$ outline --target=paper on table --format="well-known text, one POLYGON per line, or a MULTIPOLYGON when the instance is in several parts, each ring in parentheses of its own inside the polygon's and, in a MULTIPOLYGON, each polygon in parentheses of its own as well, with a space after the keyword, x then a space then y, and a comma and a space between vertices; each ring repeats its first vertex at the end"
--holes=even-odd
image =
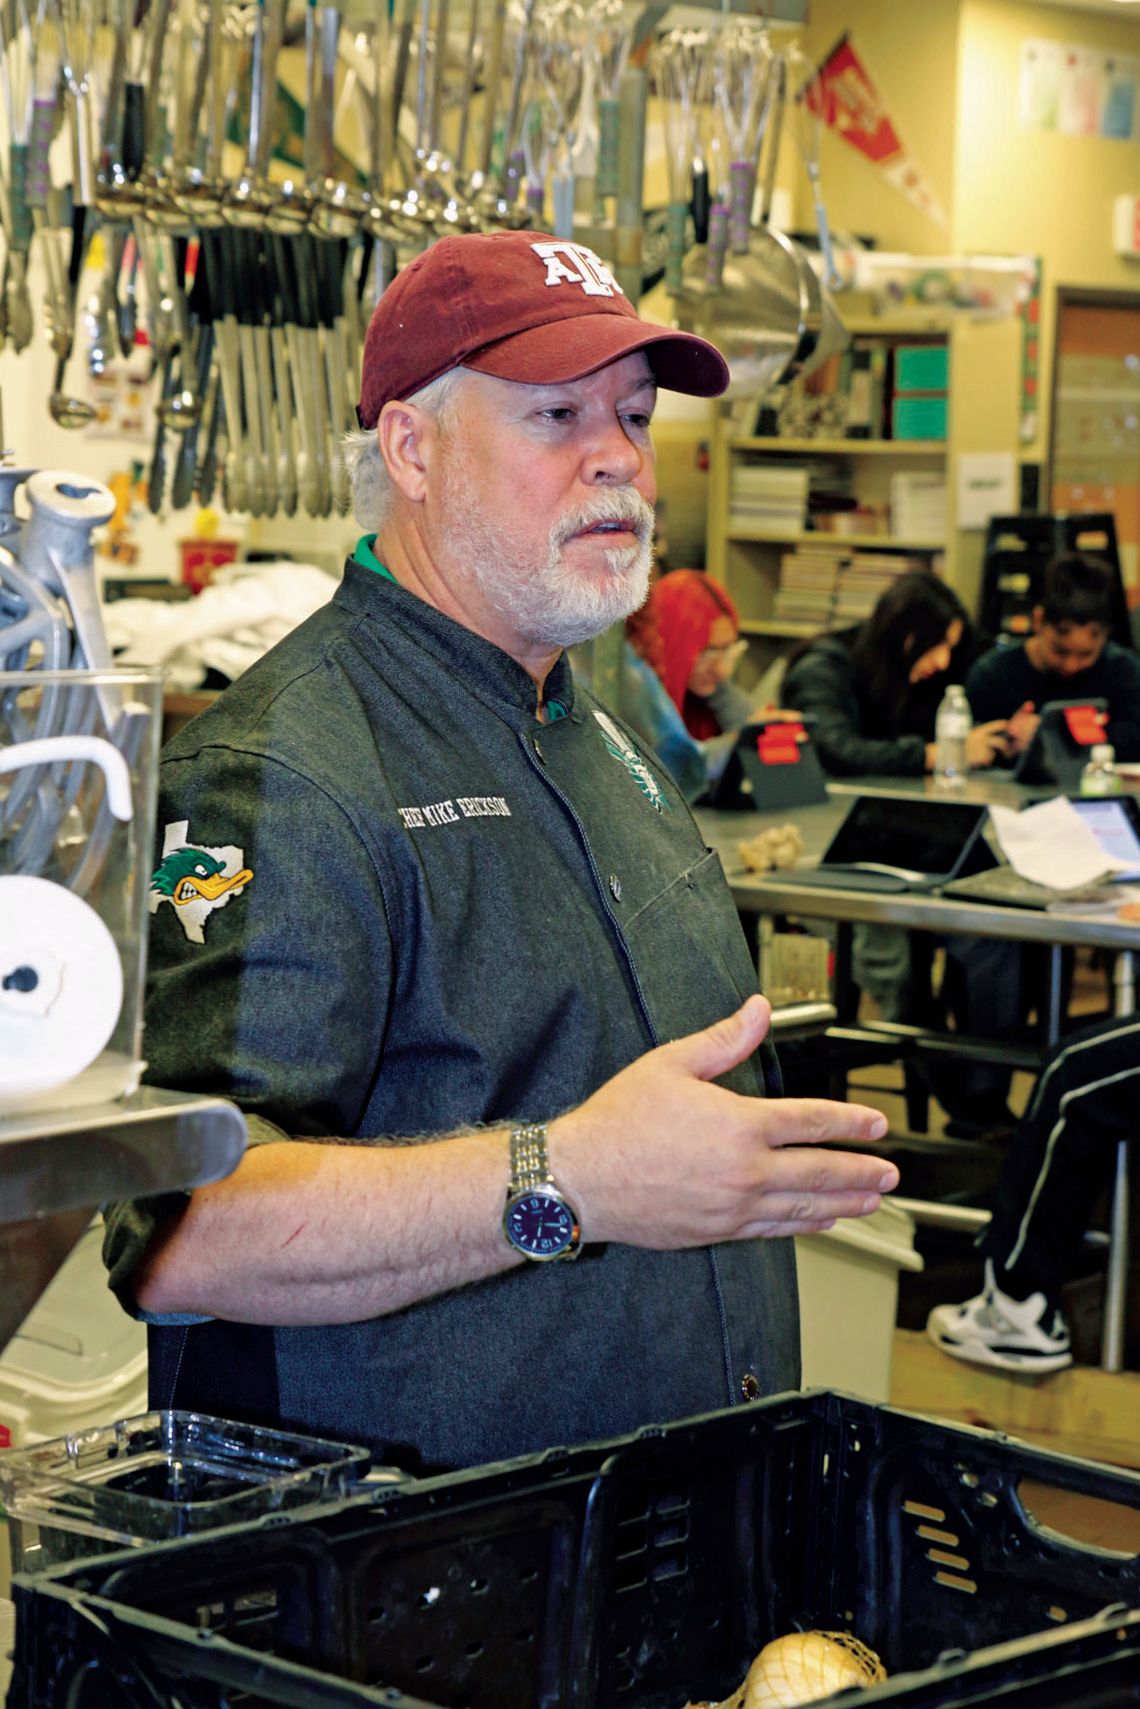
POLYGON ((1134 907, 1140 903, 1140 887, 1123 883, 1110 883, 1061 894, 1056 901, 1049 901, 1046 911, 1097 916, 1118 916, 1126 905, 1134 907))
POLYGON ((1020 811, 992 804, 989 814, 1001 848, 1015 870, 1028 879, 1065 891, 1090 884, 1115 872, 1126 870, 1128 863, 1108 854, 1066 799, 1058 797, 1020 811))

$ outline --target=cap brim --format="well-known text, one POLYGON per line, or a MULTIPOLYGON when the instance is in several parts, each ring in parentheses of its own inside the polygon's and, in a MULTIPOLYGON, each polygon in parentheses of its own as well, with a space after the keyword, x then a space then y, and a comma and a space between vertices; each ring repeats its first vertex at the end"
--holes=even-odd
POLYGON ((642 349, 648 353, 657 383, 664 388, 693 396, 716 397, 726 391, 730 378, 729 366, 715 346, 698 336, 653 325, 632 316, 605 313, 557 319, 507 337, 461 358, 462 365, 499 378, 535 385, 555 384, 585 377, 617 359, 642 349))

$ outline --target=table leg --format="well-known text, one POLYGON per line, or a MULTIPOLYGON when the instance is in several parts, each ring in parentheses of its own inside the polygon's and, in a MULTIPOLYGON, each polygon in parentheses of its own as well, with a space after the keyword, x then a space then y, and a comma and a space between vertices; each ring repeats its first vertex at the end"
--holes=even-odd
POLYGON ((1057 1043, 1061 1033, 1063 1017, 1063 951, 1060 945, 1054 944, 1049 946, 1046 982, 1046 1000, 1044 1008, 1044 1044, 1047 1049, 1057 1043))
POLYGON ((852 975, 852 956, 853 924, 848 921, 840 921, 837 925, 835 948, 835 965, 833 998, 839 1020, 842 1024, 850 1024, 856 1019, 861 995, 852 975))
MULTIPOLYGON (((1130 1188, 1129 1179, 1129 1139, 1118 1141, 1109 1222, 1109 1246, 1106 1273, 1104 1321, 1101 1364, 1104 1371, 1115 1372, 1122 1371, 1128 1272, 1130 1188)), ((1135 1009, 1135 978, 1134 951, 1124 950, 1117 953, 1113 969, 1114 1013, 1119 1016, 1131 1014, 1135 1009)))

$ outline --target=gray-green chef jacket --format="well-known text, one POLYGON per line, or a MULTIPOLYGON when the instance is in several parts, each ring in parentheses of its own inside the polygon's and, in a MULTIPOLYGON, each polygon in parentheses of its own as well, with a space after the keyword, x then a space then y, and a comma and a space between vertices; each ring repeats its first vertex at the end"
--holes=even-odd
MULTIPOLYGON (((412 1140, 470 1125, 547 1119, 573 1106, 642 1052, 731 1013, 757 982, 723 872, 661 762, 557 663, 545 687, 551 722, 536 721, 534 683, 509 656, 353 559, 333 600, 258 662, 167 746, 161 770, 145 1048, 153 1083, 229 1096, 250 1116, 251 1139, 412 1140)), ((153 1400, 366 1443, 413 1467, 468 1465, 614 1433, 799 1386, 798 1315, 792 1242, 777 1239, 663 1253, 617 1244, 589 1248, 578 1262, 525 1266, 377 1319, 325 1327, 266 1328, 169 1318, 152 1334, 153 1400)), ((108 1207, 106 1254, 112 1285, 131 1310, 131 1269, 171 1198, 108 1207)), ((779 1088, 775 1060, 767 1046, 724 1081, 757 1096, 779 1088)), ((692 1132, 692 1172, 700 1172, 703 1134, 692 1132)))

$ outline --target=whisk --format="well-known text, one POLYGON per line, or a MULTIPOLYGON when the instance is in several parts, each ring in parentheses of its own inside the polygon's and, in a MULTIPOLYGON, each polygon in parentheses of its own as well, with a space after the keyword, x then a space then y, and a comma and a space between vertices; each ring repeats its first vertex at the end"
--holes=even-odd
POLYGON ((730 152, 731 209, 730 222, 732 251, 738 254, 747 253, 758 147, 762 138, 772 59, 767 32, 738 19, 731 19, 719 30, 713 45, 714 86, 727 133, 730 152))

